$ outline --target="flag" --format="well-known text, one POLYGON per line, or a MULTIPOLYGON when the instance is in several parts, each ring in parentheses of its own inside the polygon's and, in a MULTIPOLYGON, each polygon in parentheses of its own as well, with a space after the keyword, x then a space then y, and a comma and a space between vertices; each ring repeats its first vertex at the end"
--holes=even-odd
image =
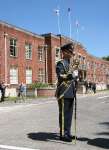
POLYGON ((60 14, 59 9, 56 9, 54 10, 57 15, 59 16, 59 12, 60 14))
POLYGON ((68 8, 68 12, 72 11, 70 10, 72 9, 68 8))
POLYGON ((58 23, 57 21, 58 29, 59 35, 61 33, 60 30, 60 10, 59 9, 55 9, 54 12, 56 13, 58 20, 57 18, 58 23))
POLYGON ((75 23, 76 25, 76 27, 81 29, 82 31, 86 29, 84 28, 86 27, 82 26, 81 25, 77 19, 75 23))
POLYGON ((79 28, 79 23, 77 19, 75 23, 77 28, 78 26, 79 28))

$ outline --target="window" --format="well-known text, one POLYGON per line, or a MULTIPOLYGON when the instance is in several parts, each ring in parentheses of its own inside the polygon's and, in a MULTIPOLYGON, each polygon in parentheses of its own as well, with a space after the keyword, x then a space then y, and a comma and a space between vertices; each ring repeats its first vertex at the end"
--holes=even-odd
POLYGON ((17 40, 15 39, 10 39, 10 56, 16 57, 17 55, 17 40))
POLYGON ((38 49, 38 60, 40 61, 44 61, 44 50, 43 46, 39 46, 38 49))
POLYGON ((95 61, 94 64, 94 69, 97 69, 97 66, 95 61))
POLYGON ((90 63, 91 62, 87 61, 87 69, 90 69, 90 63))
POLYGON ((10 84, 18 84, 18 68, 13 68, 15 67, 11 68, 10 69, 10 84))
POLYGON ((86 64, 86 59, 87 58, 83 57, 83 64, 86 64))
POLYGON ((25 45, 25 49, 26 59, 32 59, 32 45, 30 43, 26 43, 25 45))
POLYGON ((81 64, 82 58, 82 57, 83 56, 79 55, 79 60, 81 64))
POLYGON ((60 57, 60 48, 56 48, 55 51, 56 49, 55 58, 56 62, 59 61, 60 57))
POLYGON ((26 84, 31 84, 32 82, 32 69, 30 68, 28 69, 26 69, 26 84))
POLYGON ((44 69, 43 68, 39 68, 38 77, 38 82, 40 82, 44 83, 45 82, 45 78, 44 69))

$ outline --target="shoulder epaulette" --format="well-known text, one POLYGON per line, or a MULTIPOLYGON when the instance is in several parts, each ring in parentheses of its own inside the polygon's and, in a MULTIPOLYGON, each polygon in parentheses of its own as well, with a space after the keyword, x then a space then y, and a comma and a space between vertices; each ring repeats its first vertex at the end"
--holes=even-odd
POLYGON ((58 60, 56 64, 64 62, 63 61, 63 59, 59 59, 61 60, 58 60))

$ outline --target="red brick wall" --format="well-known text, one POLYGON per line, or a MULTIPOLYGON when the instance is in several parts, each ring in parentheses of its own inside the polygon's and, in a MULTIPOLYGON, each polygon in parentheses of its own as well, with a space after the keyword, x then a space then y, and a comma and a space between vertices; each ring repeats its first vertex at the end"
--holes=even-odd
MULTIPOLYGON (((16 29, 8 27, 2 27, 2 29, 0 25, 0 32, 1 30, 3 35, 5 31, 8 35, 7 40, 7 46, 8 60, 7 58, 8 64, 8 84, 9 82, 9 70, 11 66, 17 66, 19 71, 19 83, 22 82, 26 83, 26 67, 28 67, 32 68, 32 74, 33 72, 32 79, 34 81, 36 81, 38 77, 37 76, 39 67, 45 68, 45 64, 43 61, 43 63, 38 61, 38 53, 37 48, 38 50, 38 45, 44 45, 44 38, 41 37, 41 38, 33 36, 30 35, 24 32, 16 30, 16 29), (15 38, 17 39, 18 53, 18 57, 14 58, 15 57, 10 57, 9 50, 9 39, 11 38, 15 38), (32 45, 32 60, 27 60, 25 57, 25 42, 31 43, 32 45)), ((5 77, 4 76, 4 37, 2 37, 1 44, 2 49, 1 50, 0 48, 2 57, 1 62, 2 67, 1 71, 3 72, 1 76, 2 76, 1 78, 5 77)))
POLYGON ((0 76, 0 80, 3 81, 5 76, 5 70, 4 69, 5 67, 4 63, 5 65, 4 60, 4 29, 2 25, 0 25, 0 59, 1 69, 0 67, 1 72, 0 76))
POLYGON ((37 89, 37 96, 45 96, 49 97, 47 96, 54 97, 55 95, 55 91, 57 90, 53 89, 37 89))
POLYGON ((48 83, 55 83, 56 81, 56 72, 55 69, 56 71, 55 67, 56 68, 55 64, 56 66, 55 61, 55 49, 56 47, 60 47, 60 38, 55 36, 51 34, 47 34, 45 37, 45 41, 48 46, 48 83))

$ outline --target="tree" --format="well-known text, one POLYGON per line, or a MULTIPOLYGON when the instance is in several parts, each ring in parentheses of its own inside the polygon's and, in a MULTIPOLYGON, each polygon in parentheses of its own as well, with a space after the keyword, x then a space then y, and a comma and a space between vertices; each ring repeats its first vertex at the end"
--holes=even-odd
POLYGON ((109 61, 109 56, 105 56, 101 58, 104 60, 109 61))

